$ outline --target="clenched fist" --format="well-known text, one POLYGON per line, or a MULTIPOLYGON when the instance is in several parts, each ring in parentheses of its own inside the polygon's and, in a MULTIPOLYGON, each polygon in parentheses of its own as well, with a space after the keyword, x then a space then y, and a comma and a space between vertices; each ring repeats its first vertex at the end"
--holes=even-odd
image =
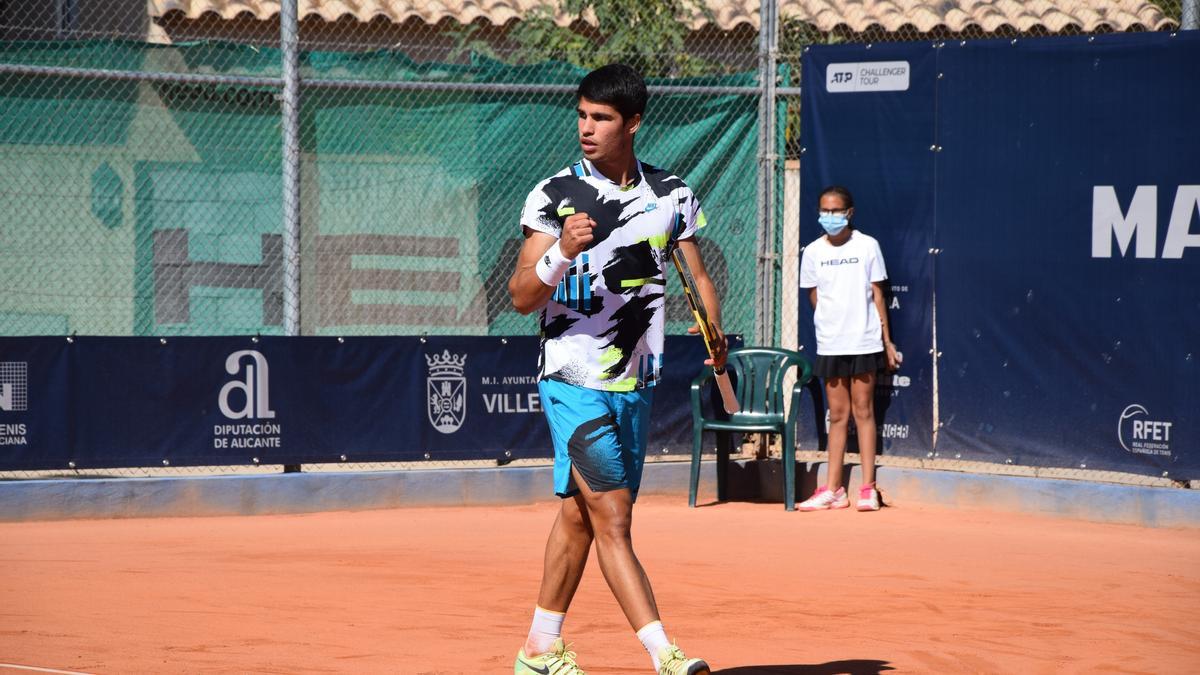
POLYGON ((563 256, 570 260, 576 258, 590 243, 593 239, 593 229, 597 224, 585 213, 579 212, 567 217, 563 225, 559 246, 563 256))

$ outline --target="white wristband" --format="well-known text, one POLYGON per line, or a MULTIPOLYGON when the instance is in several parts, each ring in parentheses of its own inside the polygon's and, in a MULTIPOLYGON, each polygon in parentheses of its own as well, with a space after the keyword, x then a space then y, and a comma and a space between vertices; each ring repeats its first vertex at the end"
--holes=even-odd
POLYGON ((567 259, 562 253, 559 242, 555 242, 546 252, 535 265, 535 273, 544 284, 551 287, 557 286, 571 265, 571 260, 567 259))

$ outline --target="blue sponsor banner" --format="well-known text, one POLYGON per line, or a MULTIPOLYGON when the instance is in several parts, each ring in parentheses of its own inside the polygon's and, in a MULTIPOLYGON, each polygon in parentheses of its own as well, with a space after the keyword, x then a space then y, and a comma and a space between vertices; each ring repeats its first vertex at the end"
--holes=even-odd
POLYGON ((1200 200, 1200 78, 1200 36, 1195 31, 970 43, 945 46, 939 84, 937 218, 938 247, 937 298, 942 428, 938 452, 1021 464, 1126 471, 1187 478, 1200 477, 1200 227, 1196 216, 1200 200))
POLYGON ((863 229, 880 239, 891 273, 895 247, 936 264, 919 269, 933 283, 912 300, 936 309, 938 431, 933 448, 939 456, 1041 466, 1126 471, 1188 479, 1200 472, 1200 234, 1200 142, 1195 113, 1200 107, 1195 65, 1200 62, 1200 34, 1181 32, 962 42, 878 47, 813 47, 806 65, 806 122, 805 147, 803 223, 815 223, 811 202, 822 184, 841 181, 855 190, 863 229), (901 90, 894 70, 876 66, 876 76, 853 70, 833 88, 858 87, 854 92, 831 92, 825 78, 837 63, 911 62, 909 89, 901 90), (897 223, 923 244, 888 243, 868 222, 897 223), (917 153, 922 133, 932 167, 908 159, 903 151, 917 153), (878 207, 867 202, 867 191, 904 195, 878 207), (908 94, 920 94, 911 109, 929 111, 927 118, 896 107, 908 94), (921 67, 932 56, 934 74, 921 67), (866 221, 864 207, 880 210, 866 221), (893 127, 914 124, 909 135, 893 127), (861 147, 847 156, 847 142, 861 147))
MULTIPOLYGON (((855 227, 878 240, 888 271, 890 334, 905 359, 898 372, 880 377, 876 391, 876 416, 881 451, 899 455, 924 455, 932 446, 932 362, 930 354, 932 327, 932 261, 934 200, 929 188, 934 179, 934 98, 937 80, 936 49, 928 45, 884 44, 810 48, 805 55, 803 99, 800 222, 801 244, 806 245, 825 233, 817 222, 819 194, 825 186, 842 185, 854 194, 855 227)), ((808 290, 801 288, 800 341, 811 358, 817 352, 808 290)), ((801 426, 801 445, 814 443, 812 431, 801 426)), ((850 451, 857 451, 855 437, 850 437, 850 451)))
MULTIPOLYGON (((73 401, 69 398, 69 344, 65 338, 10 337, 0 339, 0 459, 0 468, 10 467, 19 468, 36 465, 47 448, 67 448, 73 443, 74 429, 63 421, 72 410, 73 401), (52 409, 56 414, 47 414, 52 409)), ((65 460, 56 467, 67 467, 65 460)))
MULTIPOLYGON (((536 387, 537 337, 303 337, 179 337, 173 338, 105 337, 60 338, 0 338, 0 470, 172 466, 490 459, 502 462, 522 457, 550 457, 552 450, 536 387)), ((667 338, 663 381, 657 386, 650 444, 655 451, 687 453, 691 443, 690 381, 703 368, 704 350, 700 338, 676 336, 667 338)))

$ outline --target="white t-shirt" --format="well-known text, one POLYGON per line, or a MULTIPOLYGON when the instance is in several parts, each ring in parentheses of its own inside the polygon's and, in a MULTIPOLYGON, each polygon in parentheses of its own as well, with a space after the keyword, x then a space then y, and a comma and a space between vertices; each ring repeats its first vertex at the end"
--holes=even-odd
POLYGON ((817 303, 814 316, 818 355, 851 355, 876 353, 883 350, 881 320, 873 302, 872 283, 887 280, 887 274, 882 254, 876 239, 853 229, 849 239, 840 246, 834 246, 823 236, 809 244, 803 252, 800 274, 800 287, 817 289, 817 303))
POLYGON ((592 389, 622 392, 655 385, 660 375, 664 345, 664 297, 669 251, 676 241, 691 237, 706 223, 701 207, 687 184, 669 172, 640 162, 637 180, 624 188, 603 176, 585 159, 541 182, 528 194, 520 225, 558 238, 567 215, 585 211, 597 224, 593 231, 594 239, 576 259, 541 313, 541 347, 539 379, 549 378, 592 389))

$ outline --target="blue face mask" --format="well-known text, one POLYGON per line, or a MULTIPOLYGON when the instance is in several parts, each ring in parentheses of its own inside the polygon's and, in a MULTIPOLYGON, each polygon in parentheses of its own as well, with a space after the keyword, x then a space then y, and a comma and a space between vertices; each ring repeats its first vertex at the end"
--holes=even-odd
POLYGON ((847 215, 843 213, 822 212, 819 216, 819 222, 825 230, 831 236, 835 236, 841 232, 850 223, 847 215))

